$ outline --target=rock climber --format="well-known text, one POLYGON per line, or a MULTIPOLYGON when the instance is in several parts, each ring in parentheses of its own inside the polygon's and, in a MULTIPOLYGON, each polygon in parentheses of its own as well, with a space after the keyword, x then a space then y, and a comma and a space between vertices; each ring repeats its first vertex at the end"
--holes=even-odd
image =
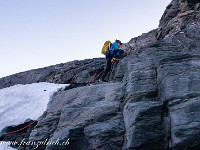
POLYGON ((116 61, 119 62, 119 58, 120 56, 124 51, 120 49, 119 49, 121 45, 122 44, 120 40, 116 40, 111 46, 110 48, 106 53, 106 59, 107 63, 106 68, 103 73, 99 81, 101 82, 105 82, 104 78, 105 78, 107 74, 110 70, 111 68, 112 62, 116 61))

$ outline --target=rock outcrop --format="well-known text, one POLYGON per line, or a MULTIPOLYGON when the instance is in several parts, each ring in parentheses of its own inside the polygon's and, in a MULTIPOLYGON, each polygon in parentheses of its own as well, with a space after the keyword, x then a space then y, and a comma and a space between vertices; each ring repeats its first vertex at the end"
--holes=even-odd
POLYGON ((141 35, 137 37, 131 39, 128 43, 124 43, 121 48, 122 49, 126 51, 130 51, 135 49, 139 49, 139 48, 149 44, 157 41, 157 29, 154 29, 154 30, 147 32, 149 33, 144 33, 141 35))
POLYGON ((68 84, 72 85, 69 87, 74 87, 84 85, 91 81, 90 80, 96 76, 102 71, 104 66, 105 66, 105 59, 101 58, 96 58, 92 59, 88 59, 80 61, 76 60, 71 62, 60 64, 53 66, 37 69, 32 70, 16 74, 6 77, 0 79, 0 89, 11 86, 17 84, 28 84, 42 82, 46 82, 62 84, 68 84))
POLYGON ((160 39, 171 36, 184 29, 190 26, 197 25, 199 26, 200 24, 200 1, 198 0, 173 0, 167 7, 160 21, 160 23, 157 34, 157 38, 160 39))
POLYGON ((199 133, 200 121, 198 117, 199 112, 198 108, 200 103, 199 96, 199 76, 200 72, 199 68, 200 62, 199 55, 200 43, 199 45, 200 33, 200 26, 192 26, 185 29, 173 36, 150 44, 137 50, 133 51, 129 57, 128 62, 126 83, 126 103, 123 114, 124 113, 126 132, 125 148, 135 149, 139 148, 148 149, 198 149, 200 144, 196 138, 199 133))
MULTIPOLYGON (((28 83, 45 81, 59 83, 68 83, 72 85, 63 91, 58 92, 54 97, 51 105, 47 111, 46 115, 38 120, 37 125, 29 130, 28 140, 33 141, 55 141, 58 139, 62 142, 70 141, 67 145, 41 145, 37 148, 43 150, 62 150, 66 149, 73 150, 88 150, 92 149, 115 150, 121 149, 126 150, 170 150, 168 149, 177 150, 196 150, 200 149, 200 96, 200 39, 199 10, 200 2, 189 0, 173 0, 167 8, 160 22, 159 28, 151 31, 139 37, 134 38, 123 46, 128 52, 118 65, 114 64, 107 83, 94 83, 88 86, 83 86, 96 76, 103 70, 104 64, 104 59, 97 59, 81 61, 77 61, 18 74, 0 79, 1 88, 20 83, 24 84, 28 83)), ((34 147, 28 146, 22 148, 28 150, 34 147)), ((1 140, 7 140, 5 135, 1 140)))

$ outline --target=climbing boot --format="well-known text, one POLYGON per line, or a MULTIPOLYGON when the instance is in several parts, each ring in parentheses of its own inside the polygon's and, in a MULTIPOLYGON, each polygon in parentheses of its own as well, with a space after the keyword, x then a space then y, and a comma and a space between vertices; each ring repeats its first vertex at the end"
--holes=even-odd
POLYGON ((98 80, 100 81, 98 82, 107 82, 102 78, 98 80))

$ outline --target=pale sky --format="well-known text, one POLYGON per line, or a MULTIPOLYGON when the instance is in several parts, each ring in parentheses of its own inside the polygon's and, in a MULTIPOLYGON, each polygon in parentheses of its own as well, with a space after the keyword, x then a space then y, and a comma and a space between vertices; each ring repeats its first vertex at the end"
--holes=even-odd
POLYGON ((110 40, 113 42, 118 39, 125 43, 131 40, 131 39, 158 27, 159 21, 165 9, 172 0, 0 0, 0 57, 0 77, 8 76, 9 75, 20 72, 44 67, 61 63, 65 63, 74 60, 80 60, 99 57, 105 57, 101 53, 102 46, 106 40, 110 40))

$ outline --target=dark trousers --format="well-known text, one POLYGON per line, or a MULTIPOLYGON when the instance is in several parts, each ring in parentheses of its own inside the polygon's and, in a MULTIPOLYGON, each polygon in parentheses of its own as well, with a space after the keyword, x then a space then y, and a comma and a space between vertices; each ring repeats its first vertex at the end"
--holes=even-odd
POLYGON ((111 50, 107 51, 106 56, 107 63, 106 68, 104 71, 104 72, 101 78, 105 78, 105 77, 110 70, 111 69, 111 65, 112 65, 111 61, 113 57, 118 58, 119 58, 119 57, 124 51, 120 49, 115 49, 117 50, 111 50))

